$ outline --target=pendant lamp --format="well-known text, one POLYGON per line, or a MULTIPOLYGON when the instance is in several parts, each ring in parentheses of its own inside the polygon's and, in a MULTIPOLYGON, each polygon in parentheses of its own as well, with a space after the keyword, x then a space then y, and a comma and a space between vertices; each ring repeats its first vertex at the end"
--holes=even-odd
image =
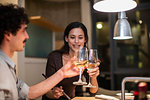
POLYGON ((118 12, 130 10, 136 7, 137 5, 137 3, 133 0, 95 0, 94 3, 93 8, 98 11, 103 12, 118 12))
POLYGON ((126 13, 124 12, 119 12, 118 15, 118 19, 115 25, 114 30, 114 34, 113 39, 120 40, 128 39, 132 39, 131 29, 129 24, 127 20, 126 13))

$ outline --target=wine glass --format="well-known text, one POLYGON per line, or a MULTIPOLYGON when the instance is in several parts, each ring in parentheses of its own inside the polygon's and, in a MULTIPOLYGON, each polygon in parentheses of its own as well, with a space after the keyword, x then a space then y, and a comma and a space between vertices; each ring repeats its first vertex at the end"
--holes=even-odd
MULTIPOLYGON (((98 56, 97 49, 90 49, 89 52, 88 65, 87 70, 92 70, 96 67, 98 59, 98 56)), ((84 86, 85 87, 93 87, 93 88, 97 86, 93 86, 90 81, 90 77, 89 76, 89 81, 88 85, 84 86)))
POLYGON ((80 50, 75 52, 77 58, 74 62, 75 66, 79 68, 80 70, 79 80, 77 82, 73 82, 74 85, 86 85, 87 83, 82 81, 81 77, 82 73, 81 73, 83 68, 84 68, 87 63, 88 65, 88 51, 86 47, 82 47, 80 50))

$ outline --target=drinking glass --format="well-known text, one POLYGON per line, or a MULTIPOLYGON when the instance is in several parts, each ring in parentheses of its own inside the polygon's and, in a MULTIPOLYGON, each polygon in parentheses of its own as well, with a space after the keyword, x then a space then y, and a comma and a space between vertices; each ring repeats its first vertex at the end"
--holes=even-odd
POLYGON ((83 68, 84 68, 87 63, 88 65, 88 51, 86 47, 82 47, 79 51, 76 51, 75 55, 76 53, 76 58, 77 58, 74 62, 75 66, 79 68, 80 70, 79 80, 77 82, 73 82, 74 85, 86 85, 87 83, 82 81, 81 76, 82 76, 82 72, 81 74, 83 68))
MULTIPOLYGON (((90 49, 89 52, 88 65, 87 70, 92 70, 96 67, 98 59, 98 56, 97 49, 90 49)), ((90 75, 89 77, 89 81, 88 85, 84 86, 85 87, 95 87, 97 86, 93 86, 90 81, 90 75)))

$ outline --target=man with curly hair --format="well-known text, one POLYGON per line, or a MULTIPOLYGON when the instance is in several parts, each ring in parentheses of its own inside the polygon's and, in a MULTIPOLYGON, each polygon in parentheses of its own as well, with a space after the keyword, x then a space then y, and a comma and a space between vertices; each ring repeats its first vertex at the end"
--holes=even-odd
POLYGON ((65 78, 71 77, 74 76, 79 75, 79 70, 75 68, 73 64, 72 65, 73 59, 71 60, 59 70, 54 74, 50 77, 43 81, 30 87, 25 83, 17 78, 16 74, 15 73, 15 64, 11 59, 15 51, 23 51, 27 39, 28 41, 29 37, 28 34, 26 31, 27 25, 29 22, 28 17, 24 10, 24 8, 19 7, 16 5, 11 4, 5 5, 0 4, 0 100, 17 100, 34 99, 41 96, 46 93, 62 80, 65 78))

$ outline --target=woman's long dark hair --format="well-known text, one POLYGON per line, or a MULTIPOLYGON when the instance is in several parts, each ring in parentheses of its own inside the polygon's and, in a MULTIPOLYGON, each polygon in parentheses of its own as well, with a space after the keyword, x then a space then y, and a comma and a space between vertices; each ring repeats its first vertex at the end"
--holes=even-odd
POLYGON ((87 28, 84 26, 85 25, 79 22, 73 22, 69 24, 66 28, 64 32, 64 38, 63 36, 64 40, 64 45, 60 50, 61 53, 64 54, 69 54, 69 47, 68 42, 65 41, 65 37, 67 37, 68 39, 69 33, 70 31, 75 28, 81 28, 83 30, 86 42, 84 43, 84 47, 88 46, 87 45, 88 39, 87 28))

